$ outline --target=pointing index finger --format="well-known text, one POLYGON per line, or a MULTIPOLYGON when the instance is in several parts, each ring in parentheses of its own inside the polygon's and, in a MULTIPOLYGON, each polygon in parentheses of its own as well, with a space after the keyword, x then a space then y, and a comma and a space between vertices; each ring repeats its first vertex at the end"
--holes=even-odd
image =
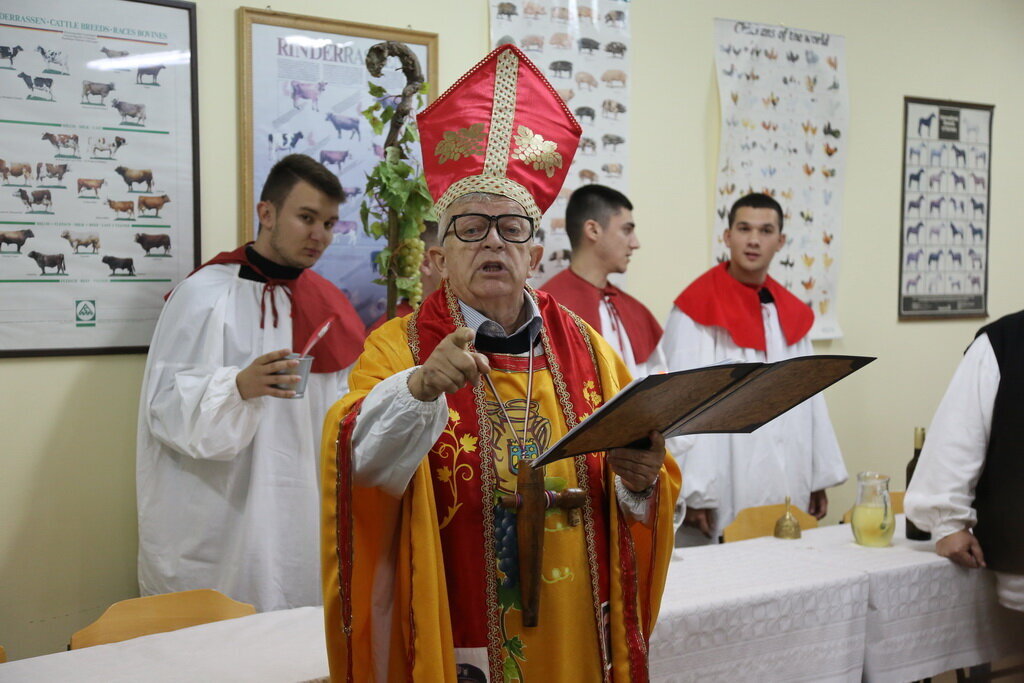
POLYGON ((475 340, 475 333, 471 328, 465 327, 459 327, 452 334, 452 340, 455 345, 462 350, 468 350, 469 345, 475 340))

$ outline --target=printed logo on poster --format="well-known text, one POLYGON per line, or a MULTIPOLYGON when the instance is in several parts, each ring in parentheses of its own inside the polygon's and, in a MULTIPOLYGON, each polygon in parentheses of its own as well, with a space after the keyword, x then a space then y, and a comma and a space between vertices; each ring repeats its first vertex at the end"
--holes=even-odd
POLYGON ((939 124, 938 135, 939 139, 952 140, 960 141, 961 137, 960 133, 961 113, 959 109, 955 109, 939 108, 939 124))
POLYGON ((95 327, 96 323, 96 309, 95 300, 75 300, 75 318, 77 327, 95 327))

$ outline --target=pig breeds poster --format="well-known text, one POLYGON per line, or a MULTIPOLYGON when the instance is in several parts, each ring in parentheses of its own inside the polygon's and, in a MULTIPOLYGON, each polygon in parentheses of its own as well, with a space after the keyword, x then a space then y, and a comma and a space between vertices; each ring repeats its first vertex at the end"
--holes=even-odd
MULTIPOLYGON (((516 44, 540 68, 581 125, 584 132, 565 183, 557 199, 542 218, 538 238, 545 248, 544 258, 530 282, 538 287, 569 265, 570 245, 565 229, 565 210, 572 191, 585 184, 600 183, 628 194, 629 154, 629 131, 631 67, 630 3, 615 0, 571 1, 567 6, 548 0, 530 0, 519 2, 489 0, 492 48, 504 44, 516 44)), ((623 276, 613 275, 612 279, 620 286, 625 282, 623 276)))

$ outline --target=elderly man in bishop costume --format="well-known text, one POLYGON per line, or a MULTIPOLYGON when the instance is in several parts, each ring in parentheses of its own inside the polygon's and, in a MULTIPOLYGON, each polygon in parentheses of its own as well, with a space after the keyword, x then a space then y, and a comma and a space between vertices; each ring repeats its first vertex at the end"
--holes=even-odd
POLYGON ((593 329, 545 294, 526 287, 526 279, 543 254, 532 235, 563 182, 582 129, 538 69, 514 46, 502 46, 484 59, 419 116, 425 172, 438 209, 440 244, 427 253, 445 280, 414 314, 387 322, 370 336, 349 380, 352 391, 328 412, 323 443, 323 572, 326 629, 332 677, 336 680, 409 680, 632 681, 647 680, 647 641, 656 620, 672 545, 672 510, 680 475, 659 434, 652 432, 650 449, 618 449, 561 460, 544 468, 539 496, 516 483, 530 477, 529 462, 630 380, 622 361, 593 329), (518 556, 523 510, 541 500, 540 526, 531 533, 542 549, 538 567, 518 556))

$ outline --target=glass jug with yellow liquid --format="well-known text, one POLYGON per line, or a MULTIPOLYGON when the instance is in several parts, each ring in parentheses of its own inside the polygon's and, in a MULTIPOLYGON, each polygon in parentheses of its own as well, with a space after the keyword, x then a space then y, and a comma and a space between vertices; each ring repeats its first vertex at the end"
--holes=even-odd
POLYGON ((851 524, 855 540, 860 545, 871 547, 888 547, 891 543, 895 528, 895 521, 888 488, 890 477, 874 472, 861 472, 858 476, 858 490, 856 502, 852 514, 851 524))

